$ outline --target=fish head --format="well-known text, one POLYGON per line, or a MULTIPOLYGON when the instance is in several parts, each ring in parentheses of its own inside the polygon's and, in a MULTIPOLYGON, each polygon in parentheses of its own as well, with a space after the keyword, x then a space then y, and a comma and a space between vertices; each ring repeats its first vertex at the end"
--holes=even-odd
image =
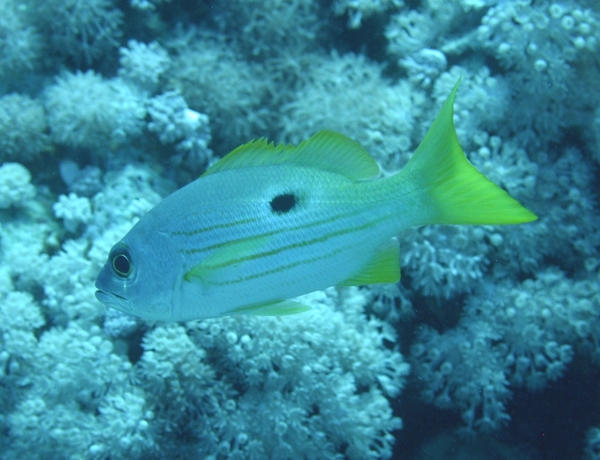
POLYGON ((173 291, 178 278, 176 269, 177 263, 173 256, 173 252, 166 238, 155 238, 150 241, 139 238, 132 238, 131 233, 114 245, 109 254, 106 262, 96 280, 95 286, 97 290, 95 294, 99 301, 109 307, 148 320, 172 321, 174 317, 173 308, 173 291))

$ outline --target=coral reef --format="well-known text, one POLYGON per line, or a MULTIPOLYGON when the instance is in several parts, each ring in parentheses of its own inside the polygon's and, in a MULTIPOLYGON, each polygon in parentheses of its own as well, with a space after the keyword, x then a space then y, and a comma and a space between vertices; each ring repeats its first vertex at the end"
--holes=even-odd
POLYGON ((271 116, 264 106, 269 91, 270 79, 256 64, 244 60, 237 56, 235 51, 216 40, 208 38, 198 38, 194 36, 182 38, 178 37, 169 43, 174 55, 172 65, 168 73, 174 89, 179 92, 192 110, 207 114, 214 124, 213 134, 223 145, 225 152, 238 146, 252 137, 259 137, 268 131, 271 116))
POLYGON ((409 86, 405 81, 392 86, 383 79, 381 66, 367 61, 364 56, 348 54, 343 56, 335 54, 328 56, 318 55, 314 57, 309 73, 303 77, 305 84, 297 90, 296 98, 283 106, 284 120, 283 136, 286 141, 296 144, 305 139, 312 133, 321 129, 328 129, 340 132, 353 138, 363 145, 386 169, 395 170, 404 165, 408 158, 408 153, 413 145, 414 120, 419 115, 424 103, 422 94, 409 86))
POLYGON ((353 29, 360 28, 363 18, 365 18, 375 14, 380 14, 390 9, 397 8, 404 6, 404 0, 336 0, 333 7, 336 15, 342 15, 346 14, 348 18, 348 27, 353 29))
POLYGON ((597 60, 600 32, 600 18, 594 10, 582 8, 574 2, 554 3, 539 1, 535 2, 512 2, 491 7, 482 19, 474 37, 474 45, 493 57, 501 67, 507 70, 505 76, 512 90, 513 100, 512 109, 520 116, 510 119, 503 130, 525 142, 539 143, 541 136, 545 142, 558 140, 562 133, 561 129, 581 122, 579 117, 593 106, 596 95, 586 102, 587 107, 573 107, 569 95, 584 90, 591 76, 580 63, 597 60), (548 91, 540 91, 540 88, 552 88, 548 91))
POLYGON ((597 335, 600 323, 597 318, 600 313, 600 280, 594 272, 586 280, 574 281, 565 278, 564 274, 554 269, 539 272, 535 280, 527 280, 516 286, 507 282, 498 286, 483 286, 478 295, 467 302, 464 314, 458 327, 440 334, 429 328, 424 329, 411 351, 415 373, 427 384, 422 394, 427 400, 443 408, 451 407, 460 410, 467 429, 495 430, 510 419, 504 407, 511 395, 510 387, 526 387, 531 390, 539 390, 562 376, 576 348, 594 356, 598 353, 597 335))
POLYGON ((316 47, 321 18, 317 15, 318 3, 312 0, 232 0, 228 3, 220 5, 217 9, 216 16, 223 34, 233 40, 242 52, 249 57, 260 61, 276 57, 298 56, 316 47))
POLYGON ((53 141, 74 148, 96 149, 100 147, 108 148, 113 144, 123 143, 133 137, 140 136, 144 126, 144 119, 146 115, 145 98, 141 91, 119 79, 106 80, 96 73, 90 70, 85 72, 69 73, 58 77, 55 84, 47 87, 44 96, 46 110, 48 114, 48 121, 53 141))
POLYGON ((14 93, 5 95, 0 98, 0 160, 9 161, 31 162, 37 160, 42 153, 50 153, 51 149, 49 138, 47 134, 47 121, 43 106, 40 102, 24 95, 14 93))
POLYGON ((139 379, 154 407, 155 424, 164 428, 156 435, 162 446, 179 444, 182 451, 235 458, 334 458, 341 454, 354 459, 390 457, 391 453, 391 431, 400 427, 400 420, 392 416, 383 395, 396 396, 409 369, 397 352, 379 349, 383 339, 377 319, 366 322, 361 312, 365 298, 355 290, 339 293, 333 290, 308 296, 303 300, 314 308, 302 317, 300 328, 296 318, 231 317, 179 325, 158 326, 145 335, 139 369, 139 379), (184 446, 179 438, 182 431, 187 433, 184 446), (256 423, 256 413, 260 413, 260 423, 256 423))
POLYGON ((476 438, 471 451, 491 442, 484 431, 501 436, 509 453, 526 444, 533 452, 526 458, 599 458, 600 396, 596 384, 600 370, 600 215, 597 202, 600 155, 600 8, 595 0, 328 0, 189 2, 182 0, 0 0, 0 387, 0 450, 2 459, 39 458, 131 459, 140 458, 427 458, 427 452, 448 448, 448 433, 458 429, 476 438), (452 87, 460 79, 454 118, 460 143, 475 167, 540 216, 535 223, 512 227, 423 226, 400 235, 401 284, 332 289, 307 296, 312 311, 291 317, 231 317, 179 324, 148 323, 105 308, 94 298, 94 281, 112 245, 165 196, 202 173, 218 157, 256 137, 298 144, 322 128, 340 131, 361 143, 380 164, 383 176, 394 173, 408 161, 452 87), (542 394, 551 408, 540 416, 573 431, 544 438, 553 448, 532 441, 537 406, 524 415, 515 404, 542 394), (565 425, 563 414, 580 392, 590 402, 565 425), (416 427, 433 410, 437 418, 415 437, 416 427))
POLYGON ((2 51, 0 55, 0 88, 4 90, 4 86, 8 84, 9 77, 21 76, 27 72, 35 69, 40 66, 38 60, 40 56, 42 47, 42 38, 33 26, 29 25, 23 8, 14 0, 2 0, 0 3, 0 9, 3 13, 0 19, 0 50, 2 51))
POLYGON ((118 45, 118 41, 122 34, 123 12, 116 8, 115 0, 28 0, 28 13, 32 16, 31 21, 45 38, 46 52, 62 60, 73 60, 80 65, 89 65, 94 61, 98 60, 102 55, 118 45))
POLYGON ((148 44, 134 40, 130 40, 125 47, 119 48, 120 58, 120 67, 118 73, 123 79, 131 84, 152 94, 159 88, 161 78, 169 68, 170 64, 170 59, 166 50, 157 42, 152 42, 148 44))
POLYGON ((188 108, 186 102, 177 91, 168 91, 153 98, 149 101, 147 110, 151 120, 148 124, 149 131, 157 133, 162 144, 175 144, 175 149, 178 154, 175 158, 178 164, 185 163, 187 167, 198 173, 206 165, 212 156, 212 151, 207 147, 211 139, 208 116, 197 112, 188 108))
POLYGON ((0 209, 4 209, 12 207, 17 207, 33 198, 36 194, 36 189, 31 183, 31 174, 25 167, 18 163, 7 163, 2 164, 0 168, 0 209))

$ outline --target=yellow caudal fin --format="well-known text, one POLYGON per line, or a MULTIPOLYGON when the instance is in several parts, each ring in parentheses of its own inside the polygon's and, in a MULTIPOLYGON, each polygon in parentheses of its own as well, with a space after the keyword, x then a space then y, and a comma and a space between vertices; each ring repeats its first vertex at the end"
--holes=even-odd
POLYGON ((416 224, 515 224, 533 221, 538 217, 523 206, 506 192, 488 179, 469 163, 458 141, 453 122, 453 105, 459 82, 458 81, 408 165, 395 177, 406 184, 404 188, 417 193, 419 206, 423 212, 418 212, 416 224))

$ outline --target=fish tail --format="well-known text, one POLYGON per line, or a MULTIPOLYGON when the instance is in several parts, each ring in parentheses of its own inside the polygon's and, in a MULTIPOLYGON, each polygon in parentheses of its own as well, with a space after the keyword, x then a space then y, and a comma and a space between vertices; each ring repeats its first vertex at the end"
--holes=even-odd
POLYGON ((526 223, 534 220, 538 217, 523 206, 506 192, 488 179, 469 163, 458 141, 453 122, 453 104, 460 80, 453 89, 419 147, 407 165, 394 179, 403 184, 404 193, 412 196, 416 200, 415 205, 419 211, 415 213, 415 225, 432 224, 476 224, 485 225, 526 223))

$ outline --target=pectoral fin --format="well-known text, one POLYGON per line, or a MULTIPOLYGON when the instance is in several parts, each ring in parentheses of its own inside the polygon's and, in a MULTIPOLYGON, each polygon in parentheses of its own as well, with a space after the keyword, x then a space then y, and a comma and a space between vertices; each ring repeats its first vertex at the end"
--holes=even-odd
POLYGON ((373 256, 361 270, 356 274, 340 284, 344 286, 353 286, 384 283, 395 283, 399 281, 400 277, 400 270, 399 259, 400 255, 399 248, 399 242, 395 239, 391 239, 378 249, 373 256))
POLYGON ((241 314, 261 316, 276 316, 289 315, 304 312, 310 310, 310 307, 294 301, 288 300, 276 301, 272 302, 241 307, 228 312, 228 314, 241 314))
POLYGON ((246 261, 252 260, 263 250, 267 247, 269 237, 257 236, 233 241, 223 244, 185 274, 184 279, 189 282, 209 283, 216 277, 228 269, 235 268, 246 261))

